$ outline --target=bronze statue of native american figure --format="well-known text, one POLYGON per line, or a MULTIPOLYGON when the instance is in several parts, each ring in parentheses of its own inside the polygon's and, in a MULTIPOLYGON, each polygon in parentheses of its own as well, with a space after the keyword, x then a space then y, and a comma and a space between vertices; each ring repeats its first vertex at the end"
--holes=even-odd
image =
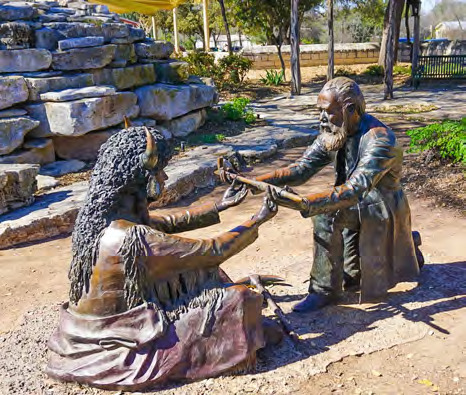
POLYGON ((148 211, 148 199, 158 199, 167 178, 164 169, 170 157, 168 144, 158 131, 131 127, 111 137, 102 147, 92 176, 86 201, 78 216, 72 239, 73 256, 69 276, 71 282, 70 301, 61 307, 58 327, 48 343, 51 355, 47 368, 48 375, 63 381, 73 381, 111 390, 142 390, 172 381, 203 379, 221 374, 245 370, 255 362, 256 351, 265 345, 261 313, 263 297, 243 285, 236 285, 219 269, 220 264, 249 245, 257 238, 259 226, 276 215, 276 205, 267 197, 256 216, 231 230, 209 239, 193 239, 173 234, 219 223, 219 212, 240 203, 248 193, 245 188, 230 187, 221 201, 185 211, 177 215, 161 216, 148 211))

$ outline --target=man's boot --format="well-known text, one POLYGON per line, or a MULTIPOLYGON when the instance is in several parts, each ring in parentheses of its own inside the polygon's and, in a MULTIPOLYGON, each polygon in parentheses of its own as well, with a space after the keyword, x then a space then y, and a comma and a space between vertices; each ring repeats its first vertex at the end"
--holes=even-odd
POLYGON ((293 306, 293 311, 301 313, 305 313, 319 310, 323 307, 334 302, 335 298, 328 294, 322 293, 315 293, 313 292, 308 294, 305 298, 293 306))

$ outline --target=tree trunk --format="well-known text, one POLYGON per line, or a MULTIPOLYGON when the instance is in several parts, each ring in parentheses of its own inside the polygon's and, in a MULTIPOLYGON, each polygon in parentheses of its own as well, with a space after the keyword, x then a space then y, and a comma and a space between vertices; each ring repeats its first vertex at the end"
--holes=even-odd
MULTIPOLYGON (((395 26, 395 30, 392 37, 398 41, 399 38, 402 16, 405 0, 390 0, 387 5, 384 18, 384 26, 382 39, 380 51, 378 65, 385 65, 385 58, 387 51, 388 32, 390 27, 389 20, 389 10, 393 7, 392 13, 395 17, 395 21, 394 26, 395 26)), ((398 47, 397 43, 395 43, 396 50, 398 47)), ((396 53, 395 55, 395 61, 396 59, 396 53)))
MULTIPOLYGON (((414 76, 417 70, 418 66, 420 47, 420 18, 419 14, 418 14, 414 16, 413 39, 412 62, 412 80, 414 84, 414 76)), ((419 13, 420 11, 420 5, 419 7, 419 13)))
POLYGON ((225 9, 224 0, 218 0, 219 4, 220 4, 222 16, 224 24, 224 27, 226 32, 228 49, 229 54, 232 55, 233 53, 232 43, 230 31, 225 9))
POLYGON ((334 30, 333 25, 334 17, 333 0, 327 0, 327 4, 328 28, 329 37, 328 46, 328 65, 327 80, 330 80, 334 78, 334 30))
POLYGON ((396 26, 395 28, 396 20, 396 11, 395 2, 398 0, 389 0, 388 9, 388 26, 386 44, 385 50, 384 69, 384 100, 393 99, 393 70, 395 55, 394 53, 395 49, 396 26))
POLYGON ((291 0, 291 30, 290 34, 291 42, 291 83, 291 93, 294 95, 301 95, 301 82, 300 59, 300 45, 299 16, 298 12, 299 0, 291 0))
POLYGON ((407 39, 407 45, 409 46, 410 50, 410 60, 412 60, 412 55, 413 47, 411 42, 410 31, 409 21, 410 5, 410 0, 406 1, 405 14, 405 24, 407 39))
POLYGON ((286 80, 285 73, 285 64, 282 53, 281 49, 282 43, 276 43, 276 45, 278 52, 279 59, 281 64, 281 68, 283 73, 284 80, 286 80))

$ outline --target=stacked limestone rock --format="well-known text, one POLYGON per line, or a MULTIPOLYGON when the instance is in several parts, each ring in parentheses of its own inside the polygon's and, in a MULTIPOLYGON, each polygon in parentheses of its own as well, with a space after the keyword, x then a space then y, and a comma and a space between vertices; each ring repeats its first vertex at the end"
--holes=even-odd
POLYGON ((205 108, 214 104, 216 97, 215 88, 189 76, 186 63, 169 59, 174 47, 168 42, 148 40, 142 30, 120 22, 118 15, 110 13, 106 6, 90 4, 84 1, 62 0, 36 0, 32 2, 20 2, 0 0, 0 163, 34 163, 43 165, 61 159, 94 160, 101 144, 112 134, 121 129, 125 115, 137 124, 159 125, 167 135, 183 136, 197 129, 205 120, 205 108))

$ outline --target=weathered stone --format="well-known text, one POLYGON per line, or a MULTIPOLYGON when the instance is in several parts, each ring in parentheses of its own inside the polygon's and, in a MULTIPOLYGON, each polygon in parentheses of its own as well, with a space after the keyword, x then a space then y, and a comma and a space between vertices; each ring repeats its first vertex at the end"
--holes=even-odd
POLYGON ((135 63, 137 60, 137 58, 134 45, 132 44, 119 44, 121 45, 116 45, 116 49, 114 57, 115 62, 116 61, 123 61, 131 63, 135 63))
POLYGON ((10 77, 0 78, 0 110, 10 107, 15 104, 23 102, 27 100, 29 93, 25 80, 21 77, 17 76, 10 77))
POLYGON ((61 136, 80 136, 89 132, 107 128, 122 123, 125 116, 129 118, 137 117, 140 108, 136 105, 137 99, 135 94, 131 92, 122 92, 111 96, 58 103, 59 102, 50 102, 33 105, 27 107, 29 114, 36 119, 40 119, 41 125, 30 135, 34 137, 61 136))
POLYGON ((145 33, 143 29, 135 28, 130 26, 129 29, 129 33, 131 38, 133 42, 142 41, 144 41, 146 37, 145 33))
POLYGON ((94 10, 96 13, 105 14, 109 14, 110 12, 108 6, 104 5, 96 5, 94 6, 94 10))
POLYGON ((137 118, 132 120, 131 121, 131 125, 134 126, 139 126, 156 127, 157 123, 156 120, 149 118, 137 118))
POLYGON ((59 35, 59 39, 72 38, 94 36, 103 36, 103 31, 101 26, 88 23, 70 23, 68 22, 64 23, 58 22, 54 23, 45 24, 46 27, 57 30, 59 35))
POLYGON ((28 72, 41 70, 50 68, 52 57, 50 52, 44 49, 23 49, 21 50, 4 50, 0 51, 0 72, 6 73, 21 72, 28 72))
POLYGON ((122 68, 126 67, 128 62, 125 60, 114 60, 106 67, 111 68, 122 68))
POLYGON ((141 116, 151 117, 158 120, 169 120, 186 114, 192 111, 206 107, 210 107, 213 103, 216 93, 215 88, 204 85, 190 84, 192 85, 178 85, 157 84, 141 87, 135 90, 141 110, 141 116))
POLYGON ((37 48, 46 49, 50 51, 54 50, 58 47, 59 35, 57 31, 46 27, 35 31, 35 42, 37 48))
POLYGON ((60 183, 58 180, 53 177, 49 176, 39 175, 36 178, 38 191, 39 190, 47 190, 52 189, 58 186, 60 183))
POLYGON ((34 13, 34 8, 28 5, 15 5, 11 4, 9 5, 0 5, 0 21, 28 20, 33 18, 34 13))
POLYGON ((9 22, 7 23, 0 24, 0 49, 26 49, 34 46, 34 31, 30 25, 26 23, 20 22, 9 22))
MULTIPOLYGON (((0 214, 25 206, 30 205, 34 200, 33 194, 36 192, 37 188, 36 177, 39 170, 39 166, 31 165, 0 165, 0 214)), ((5 218, 2 218, 0 222, 3 224, 5 218)))
POLYGON ((101 25, 105 23, 111 23, 115 22, 114 18, 111 16, 103 15, 105 16, 98 16, 94 15, 90 16, 80 16, 76 15, 74 16, 69 16, 67 19, 68 22, 77 23, 87 23, 92 24, 101 25))
POLYGON ((186 82, 189 78, 189 67, 188 63, 180 61, 156 61, 154 65, 156 72, 157 78, 157 82, 166 83, 172 83, 177 84, 186 82))
POLYGON ((103 31, 103 35, 105 39, 106 42, 110 42, 112 39, 117 38, 125 38, 129 36, 129 29, 128 25, 121 23, 104 23, 102 26, 103 31))
POLYGON ((123 90, 145 85, 152 84, 156 81, 155 69, 150 65, 137 65, 129 67, 110 69, 108 68, 90 71, 93 74, 95 85, 108 85, 115 86, 118 90, 123 90))
POLYGON ((205 122, 207 117, 207 113, 205 109, 200 109, 202 110, 192 112, 183 116, 173 119, 169 121, 164 121, 159 123, 162 127, 166 128, 172 135, 179 138, 184 137, 188 135, 201 127, 205 122))
POLYGON ((27 115, 27 111, 23 109, 17 108, 13 108, 9 109, 5 109, 7 110, 0 111, 0 118, 6 118, 19 117, 25 115, 27 115))
POLYGON ((72 49, 65 52, 56 52, 51 55, 53 55, 52 68, 56 70, 69 70, 92 69, 105 67, 107 65, 113 60, 117 46, 111 45, 105 45, 107 46, 76 49, 72 49))
POLYGON ((18 244, 40 240, 71 232, 73 228, 79 210, 83 203, 87 193, 88 188, 88 184, 85 182, 74 184, 69 186, 58 188, 37 198, 36 203, 29 207, 22 208, 14 213, 4 215, 0 224, 0 248, 7 248, 18 244))
POLYGON ((25 78, 49 78, 63 75, 64 73, 61 71, 37 71, 35 72, 31 72, 21 73, 21 76, 25 78))
POLYGON ((104 44, 104 37, 99 37, 92 36, 90 37, 86 37, 74 38, 58 41, 58 47, 60 51, 63 51, 76 48, 83 48, 100 46, 104 44))
POLYGON ((4 155, 8 154, 12 152, 22 144, 24 140, 24 136, 39 125, 39 122, 29 117, 19 117, 17 118, 4 118, 0 119, 0 155, 4 155))
POLYGON ((44 14, 39 17, 39 20, 43 23, 62 22, 66 22, 67 20, 68 15, 66 14, 44 14))
POLYGON ((136 52, 138 58, 149 59, 156 59, 154 60, 163 59, 168 59, 174 51, 174 47, 172 43, 164 41, 144 41, 146 42, 137 43, 135 44, 136 52))
POLYGON ((76 88, 81 88, 94 85, 93 75, 89 74, 72 74, 70 75, 53 77, 49 78, 43 78, 39 76, 36 78, 25 78, 27 84, 29 89, 29 101, 39 101, 41 93, 76 88))
POLYGON ((80 171, 86 167, 86 163, 78 160, 60 161, 56 161, 47 165, 41 166, 40 170, 40 174, 46 176, 59 177, 66 174, 75 173, 80 171))
POLYGON ((57 156, 67 160, 74 159, 82 161, 96 161, 100 146, 107 141, 113 134, 117 133, 121 129, 107 129, 107 130, 88 133, 82 136, 74 137, 59 136, 53 138, 57 156))
POLYGON ((59 7, 53 7, 49 9, 49 12, 54 13, 60 13, 64 14, 73 15, 75 14, 75 10, 71 8, 59 7))
POLYGON ((25 142, 21 150, 13 152, 11 155, 4 156, 0 156, 0 164, 39 164, 41 165, 51 163, 55 161, 55 152, 53 142, 51 139, 33 139, 25 142))
POLYGON ((87 10, 91 8, 92 6, 91 4, 81 1, 75 1, 73 2, 69 2, 67 5, 67 7, 75 9, 83 10, 87 10))
POLYGON ((49 92, 41 94, 40 97, 42 101, 61 102, 84 99, 85 98, 103 97, 104 96, 114 95, 116 92, 115 88, 106 86, 91 86, 89 87, 80 88, 74 89, 69 89, 61 91, 55 92, 49 92))

